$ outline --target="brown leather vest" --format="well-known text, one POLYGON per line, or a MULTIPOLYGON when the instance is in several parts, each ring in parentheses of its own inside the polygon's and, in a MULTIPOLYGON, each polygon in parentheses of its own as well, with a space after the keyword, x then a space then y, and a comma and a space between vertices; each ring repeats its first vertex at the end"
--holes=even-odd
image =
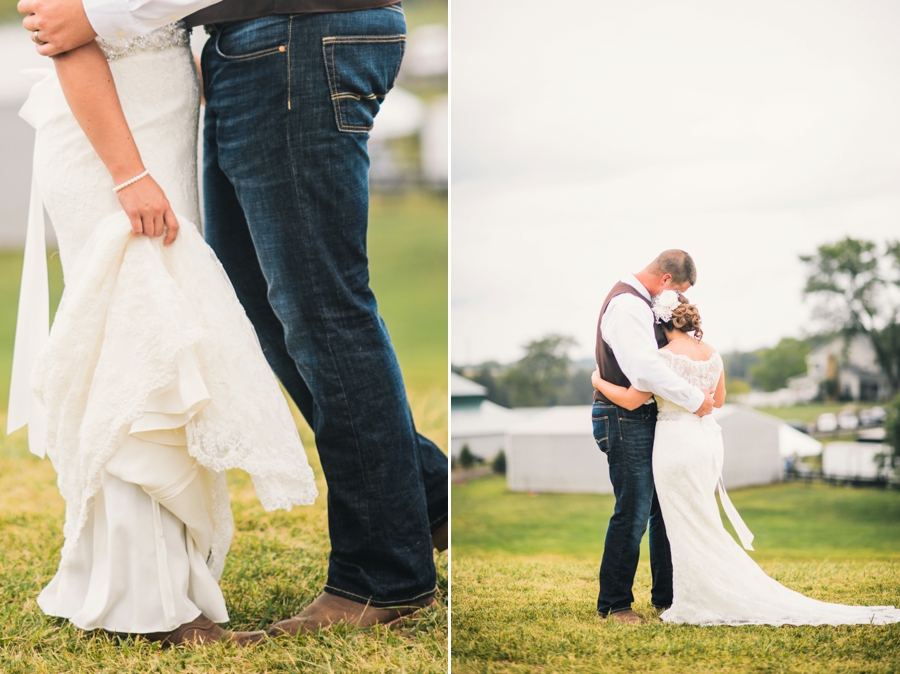
POLYGON ((224 0, 184 18, 188 27, 232 21, 253 19, 276 14, 294 14, 353 11, 376 8, 397 4, 400 0, 224 0))
MULTIPOLYGON (((636 296, 649 306, 652 304, 642 294, 630 285, 620 281, 615 284, 603 303, 597 325, 597 336, 595 354, 601 377, 610 382, 623 387, 630 387, 631 383, 622 371, 612 350, 602 337, 601 327, 602 319, 610 302, 615 296, 626 293, 636 296)), ((654 331, 657 344, 660 349, 667 344, 665 333, 660 324, 654 322, 654 331)), ((594 400, 612 405, 612 401, 608 400, 601 392, 594 389, 594 400)))

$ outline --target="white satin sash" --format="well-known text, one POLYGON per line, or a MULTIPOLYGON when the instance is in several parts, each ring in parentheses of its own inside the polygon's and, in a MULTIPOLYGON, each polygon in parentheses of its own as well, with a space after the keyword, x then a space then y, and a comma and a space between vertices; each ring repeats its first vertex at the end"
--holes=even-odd
MULTIPOLYGON (((39 354, 48 340, 50 304, 43 205, 35 176, 33 175, 17 319, 7 420, 7 435, 28 424, 28 439, 30 451, 41 458, 45 457, 47 415, 44 407, 35 394, 31 385, 31 375, 39 354)), ((36 129, 54 113, 50 93, 55 77, 54 69, 30 69, 22 72, 36 82, 18 115, 36 129)))
POLYGON ((31 384, 31 374, 38 355, 48 340, 50 307, 45 235, 45 222, 42 204, 35 179, 33 177, 19 300, 8 410, 7 435, 28 424, 29 451, 42 458, 45 454, 46 428, 46 410, 33 391, 31 384))
MULTIPOLYGON (((752 543, 754 536, 742 519, 730 499, 725 488, 720 465, 717 489, 722 506, 745 550, 753 550, 752 543)), ((721 447, 722 454, 724 457, 724 448, 721 436, 721 428, 711 415, 700 418, 706 432, 716 436, 715 440, 721 447)))
POLYGON ((724 483, 721 474, 718 480, 717 489, 723 507, 729 520, 734 528, 745 550, 754 550, 751 544, 755 537, 746 525, 733 505, 725 489, 724 483))

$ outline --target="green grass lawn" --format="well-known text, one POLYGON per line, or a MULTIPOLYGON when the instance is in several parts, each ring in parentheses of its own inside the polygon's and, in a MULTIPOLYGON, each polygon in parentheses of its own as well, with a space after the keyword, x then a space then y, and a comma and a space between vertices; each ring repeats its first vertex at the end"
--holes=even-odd
MULTIPOLYGON (((638 627, 602 622, 595 614, 598 566, 614 498, 607 495, 528 494, 507 492, 504 478, 492 477, 453 487, 453 672, 715 672, 900 672, 900 626, 698 628, 652 622, 638 627)), ((790 483, 730 491, 732 499, 755 536, 753 558, 771 575, 789 587, 819 599, 844 603, 900 606, 900 494, 896 492, 790 483)), ((635 587, 637 613, 651 619, 649 562, 645 539, 635 587)))
MULTIPOLYGON (((34 602, 58 565, 64 509, 51 464, 28 454, 24 430, 0 441, 0 670, 2 674, 41 672, 297 672, 441 672, 447 667, 447 553, 437 555, 439 606, 424 611, 398 631, 337 629, 327 633, 290 640, 275 640, 251 650, 236 650, 222 644, 191 650, 163 651, 143 641, 119 643, 99 634, 84 634, 64 621, 46 618, 34 602)), ((372 284, 401 360, 417 427, 444 448, 447 444, 447 199, 412 194, 404 198, 376 199, 372 207, 370 241, 372 284)), ((221 583, 234 629, 257 629, 296 612, 317 595, 324 583, 328 551, 325 484, 310 430, 293 409, 319 483, 320 495, 316 506, 266 514, 259 505, 247 474, 230 470, 229 483, 237 531, 221 583)), ((0 402, 6 407, 22 253, 0 252, 0 402)), ((55 306, 62 288, 58 256, 50 255, 51 287, 55 306)), ((0 412, 0 424, 5 425, 5 413, 0 412)))
MULTIPOLYGON (((837 414, 849 405, 845 401, 836 403, 813 403, 787 407, 757 408, 762 412, 787 420, 797 420, 807 423, 814 423, 822 413, 828 413, 837 414)), ((874 407, 878 404, 869 402, 867 403, 851 403, 855 408, 857 413, 863 409, 874 407)))

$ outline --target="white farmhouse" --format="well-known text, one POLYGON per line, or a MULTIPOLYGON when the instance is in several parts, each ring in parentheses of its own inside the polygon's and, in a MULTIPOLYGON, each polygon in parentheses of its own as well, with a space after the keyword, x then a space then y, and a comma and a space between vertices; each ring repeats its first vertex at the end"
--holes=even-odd
POLYGON ((808 370, 806 374, 793 377, 788 380, 788 389, 796 394, 796 398, 801 401, 808 401, 820 395, 822 383, 830 380, 836 382, 835 393, 844 400, 871 401, 883 400, 890 397, 890 385, 877 362, 874 348, 868 336, 860 334, 847 341, 841 337, 837 337, 813 349, 806 357, 808 370))

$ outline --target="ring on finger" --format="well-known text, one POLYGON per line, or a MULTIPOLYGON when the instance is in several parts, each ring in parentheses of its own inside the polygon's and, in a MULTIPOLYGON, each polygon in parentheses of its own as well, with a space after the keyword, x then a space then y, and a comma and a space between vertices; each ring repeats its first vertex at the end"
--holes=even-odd
POLYGON ((40 45, 45 45, 48 43, 40 39, 39 34, 39 30, 35 30, 33 31, 32 32, 32 40, 35 44, 40 45))

